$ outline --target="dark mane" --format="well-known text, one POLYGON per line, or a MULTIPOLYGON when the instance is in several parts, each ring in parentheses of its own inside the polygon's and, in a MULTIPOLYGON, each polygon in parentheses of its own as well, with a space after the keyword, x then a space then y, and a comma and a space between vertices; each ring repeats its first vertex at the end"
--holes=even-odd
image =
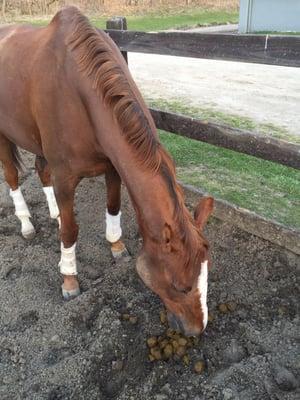
POLYGON ((141 164, 153 171, 158 171, 161 161, 161 155, 159 150, 160 144, 151 127, 148 119, 139 101, 133 91, 132 84, 128 79, 120 62, 116 57, 115 50, 106 34, 98 31, 91 26, 87 18, 83 15, 77 9, 72 7, 71 27, 70 32, 66 39, 66 43, 68 47, 73 53, 74 59, 76 60, 79 70, 92 80, 92 86, 103 99, 106 105, 112 108, 113 114, 129 144, 132 145, 141 164))
POLYGON ((169 192, 174 201, 175 206, 174 213, 174 220, 178 222, 178 234, 187 249, 187 257, 183 266, 185 268, 197 268, 207 255, 207 251, 209 247, 208 242, 202 233, 196 228, 195 223, 190 213, 186 207, 184 201, 184 194, 182 188, 178 184, 176 178, 174 162, 162 148, 163 154, 160 171, 167 184, 169 192), (199 248, 199 241, 201 242, 201 246, 199 248))

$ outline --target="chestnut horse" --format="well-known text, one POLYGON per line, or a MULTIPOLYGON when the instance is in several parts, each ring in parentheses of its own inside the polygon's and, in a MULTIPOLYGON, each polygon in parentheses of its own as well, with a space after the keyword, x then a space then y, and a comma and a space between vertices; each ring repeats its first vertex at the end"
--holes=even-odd
POLYGON ((30 213, 18 184, 18 146, 36 155, 36 167, 43 185, 52 218, 57 218, 60 222, 61 252, 60 271, 63 276, 63 297, 71 297, 80 294, 77 276, 75 249, 78 232, 73 210, 75 189, 82 178, 105 174, 107 189, 106 238, 111 244, 113 255, 121 255, 127 251, 121 239, 120 214, 120 188, 122 179, 127 188, 136 213, 143 244, 136 266, 138 273, 145 284, 160 296, 168 311, 170 325, 193 335, 203 332, 207 322, 207 305, 208 243, 202 233, 203 227, 213 208, 213 198, 205 198, 198 205, 193 219, 185 206, 182 192, 176 181, 174 166, 169 156, 160 144, 153 120, 132 78, 120 51, 107 34, 92 27, 87 19, 75 7, 67 7, 58 12, 47 27, 13 26, 1 27, 0 33, 0 158, 15 207, 15 213, 21 222, 23 236, 29 238, 35 233, 30 220, 30 213))

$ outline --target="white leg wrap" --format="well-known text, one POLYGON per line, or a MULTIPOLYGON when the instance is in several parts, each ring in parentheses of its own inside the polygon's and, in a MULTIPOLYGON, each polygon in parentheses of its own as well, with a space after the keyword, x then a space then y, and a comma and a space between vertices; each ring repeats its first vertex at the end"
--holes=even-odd
POLYGON ((106 238, 109 242, 113 243, 118 241, 120 238, 122 234, 122 230, 120 224, 121 212, 117 213, 119 214, 115 216, 114 215, 110 215, 106 209, 106 238))
POLYGON ((31 217, 31 215, 28 208, 23 196, 20 186, 18 189, 14 190, 14 191, 10 189, 10 195, 12 198, 14 203, 15 209, 15 215, 18 217, 24 216, 25 217, 31 217))
POLYGON ((45 194, 48 204, 50 215, 51 218, 54 219, 58 219, 59 215, 59 209, 56 200, 53 188, 52 186, 47 186, 49 187, 43 187, 43 190, 45 194))
POLYGON ((26 237, 30 236, 35 233, 35 230, 30 220, 31 215, 28 208, 21 191, 21 188, 19 188, 15 190, 14 191, 10 189, 10 195, 13 201, 15 208, 15 215, 17 216, 21 223, 21 231, 23 236, 26 237))
POLYGON ((77 275, 76 256, 75 250, 76 246, 75 242, 72 247, 68 248, 64 247, 63 243, 61 243, 61 259, 59 263, 60 270, 61 274, 66 275, 77 275))

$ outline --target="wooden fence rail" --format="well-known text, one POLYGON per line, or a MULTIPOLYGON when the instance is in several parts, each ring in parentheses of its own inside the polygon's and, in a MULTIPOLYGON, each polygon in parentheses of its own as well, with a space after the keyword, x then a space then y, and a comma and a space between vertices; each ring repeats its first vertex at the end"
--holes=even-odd
POLYGON ((300 37, 294 36, 249 35, 227 34, 210 34, 179 32, 165 32, 151 33, 121 30, 109 30, 108 33, 122 51, 158 54, 198 58, 256 63, 296 67, 300 67, 300 37))
POLYGON ((282 164, 293 168, 300 169, 300 145, 289 143, 285 141, 242 130, 189 117, 154 109, 150 109, 157 128, 196 140, 200 141, 246 154, 282 164))
MULTIPOLYGON (((206 58, 248 62, 287 66, 300 67, 300 37, 288 36, 248 35, 200 34, 169 32, 151 33, 126 31, 126 18, 118 17, 107 22, 107 32, 119 47, 127 62, 127 51, 190 57, 206 58)), ((283 140, 276 139, 255 133, 232 128, 231 127, 155 109, 150 109, 157 128, 187 137, 278 163, 300 170, 300 145, 289 143, 283 140)))

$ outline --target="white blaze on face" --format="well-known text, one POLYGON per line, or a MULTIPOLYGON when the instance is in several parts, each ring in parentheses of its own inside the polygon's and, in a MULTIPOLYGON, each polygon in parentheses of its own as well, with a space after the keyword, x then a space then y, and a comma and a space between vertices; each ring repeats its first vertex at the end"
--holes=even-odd
POLYGON ((207 260, 201 263, 201 269, 200 274, 198 278, 197 287, 200 294, 200 302, 201 308, 203 315, 203 330, 205 329, 207 324, 208 318, 207 296, 207 292, 208 282, 207 283, 208 277, 208 262, 207 260))

